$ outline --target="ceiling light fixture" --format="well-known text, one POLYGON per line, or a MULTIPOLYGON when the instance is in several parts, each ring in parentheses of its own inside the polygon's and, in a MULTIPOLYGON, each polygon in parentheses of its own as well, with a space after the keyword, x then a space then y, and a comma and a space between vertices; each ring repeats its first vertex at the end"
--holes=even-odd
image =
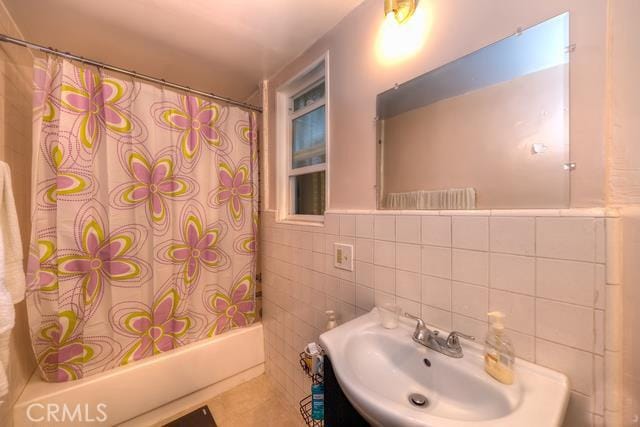
POLYGON ((389 14, 393 14, 396 21, 401 24, 407 21, 413 14, 416 8, 416 0, 384 0, 384 12, 385 16, 389 16, 389 14))

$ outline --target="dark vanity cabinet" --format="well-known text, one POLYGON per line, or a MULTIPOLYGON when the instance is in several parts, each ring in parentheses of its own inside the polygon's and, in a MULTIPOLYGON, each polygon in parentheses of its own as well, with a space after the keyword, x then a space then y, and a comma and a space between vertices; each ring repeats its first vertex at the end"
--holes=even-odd
POLYGON ((324 423, 325 427, 368 427, 369 423, 356 411, 347 398, 341 388, 337 380, 329 357, 324 355, 324 381, 325 389, 324 404, 325 418, 324 423))

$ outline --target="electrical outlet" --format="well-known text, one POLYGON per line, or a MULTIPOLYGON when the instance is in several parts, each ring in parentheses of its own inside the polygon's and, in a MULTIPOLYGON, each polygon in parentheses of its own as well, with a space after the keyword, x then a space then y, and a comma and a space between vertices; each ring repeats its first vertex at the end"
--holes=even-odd
POLYGON ((353 245, 337 243, 334 243, 334 266, 337 268, 349 271, 353 271, 353 245))

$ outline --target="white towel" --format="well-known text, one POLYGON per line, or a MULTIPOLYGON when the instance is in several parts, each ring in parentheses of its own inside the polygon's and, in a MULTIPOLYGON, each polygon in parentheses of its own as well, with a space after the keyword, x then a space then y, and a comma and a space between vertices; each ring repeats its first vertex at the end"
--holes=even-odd
POLYGON ((3 397, 7 395, 9 391, 9 384, 8 379, 5 373, 4 369, 0 369, 0 404, 4 403, 3 397))
MULTIPOLYGON (((0 262, 0 398, 7 394, 9 386, 8 381, 9 351, 9 343, 11 332, 15 322, 15 312, 11 294, 8 291, 2 284, 2 265, 0 262)), ((2 258, 3 250, 3 245, 0 243, 0 259, 2 258)), ((1 235, 2 230, 0 230, 1 235)))
POLYGON ((14 304, 24 299, 25 289, 25 276, 23 268, 23 260, 21 240, 14 197, 12 191, 10 169, 6 163, 0 161, 0 397, 7 395, 9 388, 8 374, 9 358, 9 344, 10 336, 15 320, 14 304))
POLYGON ((25 293, 25 276, 23 266, 23 256, 21 238, 13 193, 11 183, 11 176, 9 166, 5 163, 0 161, 0 245, 3 249, 3 253, 0 253, 0 288, 4 287, 10 294, 14 304, 23 300, 25 293))
POLYGON ((3 359, 0 363, 0 403, 3 397, 8 394, 9 390, 9 378, 8 380, 9 373, 8 369, 9 363, 9 349, 11 330, 0 333, 0 359, 3 359))

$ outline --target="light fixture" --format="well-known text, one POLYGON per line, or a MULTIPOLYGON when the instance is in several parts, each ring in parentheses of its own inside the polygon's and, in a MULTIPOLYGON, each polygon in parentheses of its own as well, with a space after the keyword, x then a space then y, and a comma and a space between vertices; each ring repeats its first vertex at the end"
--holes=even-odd
POLYGON ((399 23, 403 23, 407 21, 413 14, 416 8, 416 0, 384 0, 384 12, 385 16, 389 16, 389 14, 393 14, 395 20, 399 23))

